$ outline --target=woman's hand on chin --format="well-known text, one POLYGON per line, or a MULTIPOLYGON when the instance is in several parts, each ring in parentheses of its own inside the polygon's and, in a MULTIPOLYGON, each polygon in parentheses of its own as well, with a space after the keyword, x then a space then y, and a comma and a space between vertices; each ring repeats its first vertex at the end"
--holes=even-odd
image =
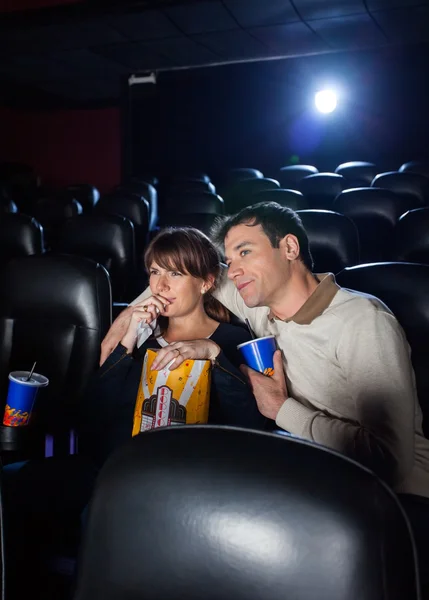
POLYGON ((157 356, 152 365, 152 370, 160 370, 166 367, 171 361, 175 360, 168 369, 172 370, 177 368, 186 360, 215 360, 222 350, 215 342, 209 339, 201 339, 191 341, 175 342, 161 349, 157 352, 157 356))

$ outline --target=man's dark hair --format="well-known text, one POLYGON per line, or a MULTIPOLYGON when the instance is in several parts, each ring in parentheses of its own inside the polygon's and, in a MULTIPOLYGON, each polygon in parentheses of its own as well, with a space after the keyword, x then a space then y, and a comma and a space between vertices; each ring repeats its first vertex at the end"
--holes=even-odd
POLYGON ((298 214, 292 210, 275 202, 263 202, 246 207, 236 214, 225 217, 219 217, 212 228, 210 237, 218 247, 224 248, 224 241, 228 233, 233 227, 243 224, 250 226, 254 226, 261 225, 262 229, 269 239, 273 248, 278 248, 281 240, 288 234, 296 235, 300 248, 300 253, 299 258, 310 272, 313 268, 313 260, 310 249, 307 233, 298 214))

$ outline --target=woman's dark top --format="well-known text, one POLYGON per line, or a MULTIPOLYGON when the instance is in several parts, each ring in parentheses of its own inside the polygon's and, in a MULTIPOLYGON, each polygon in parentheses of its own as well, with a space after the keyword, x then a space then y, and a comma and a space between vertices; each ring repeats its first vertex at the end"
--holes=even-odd
MULTIPOLYGON (((141 375, 144 355, 147 348, 161 347, 155 338, 150 338, 139 350, 131 356, 121 344, 116 348, 94 376, 88 388, 81 411, 79 444, 80 451, 94 458, 98 463, 102 463, 111 452, 131 438, 134 411, 141 375)), ((263 430, 266 420, 258 410, 255 400, 238 367, 243 361, 236 346, 249 340, 250 336, 245 329, 222 322, 210 337, 222 349, 212 370, 209 423, 238 426, 263 430)))

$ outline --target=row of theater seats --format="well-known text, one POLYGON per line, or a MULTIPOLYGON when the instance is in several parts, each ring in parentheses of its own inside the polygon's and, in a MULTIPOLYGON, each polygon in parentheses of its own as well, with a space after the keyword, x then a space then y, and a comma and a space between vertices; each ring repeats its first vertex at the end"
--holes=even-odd
MULTIPOLYGON (((0 272, 0 373, 30 368, 37 359, 38 370, 50 379, 50 385, 43 393, 43 401, 39 406, 38 422, 44 433, 66 430, 74 425, 75 411, 91 373, 98 363, 101 342, 111 323, 112 303, 110 280, 107 272, 99 263, 78 256, 45 254, 41 256, 22 257, 10 261, 0 272)), ((416 375, 418 394, 423 411, 425 432, 429 434, 429 373, 427 366, 429 359, 429 312, 427 299, 429 295, 429 265, 390 262, 350 267, 338 274, 337 279, 340 285, 377 296, 389 306, 403 326, 412 349, 412 358, 416 375)), ((0 396, 5 398, 8 381, 4 376, 0 382, 0 396)))
MULTIPOLYGON (((405 205, 396 198, 391 198, 381 190, 369 188, 365 190, 353 190, 342 193, 337 200, 335 208, 341 209, 343 213, 323 210, 298 210, 299 214, 308 233, 316 271, 337 273, 347 267, 368 262, 377 262, 386 260, 401 261, 429 264, 429 207, 410 210, 401 216, 401 212, 405 205)), ((82 215, 66 220, 58 230, 55 240, 51 240, 51 252, 83 256, 101 263, 108 270, 112 282, 113 298, 115 302, 128 302, 147 284, 141 257, 142 248, 136 251, 135 236, 135 227, 130 219, 117 214, 96 215, 82 215)), ((15 257, 44 253, 43 229, 36 219, 20 213, 5 215, 0 219, 0 267, 15 257)), ((199 221, 194 219, 194 215, 184 213, 181 219, 173 220, 172 225, 192 225, 204 230, 199 221)), ((217 215, 207 214, 207 224, 212 223, 217 215)))

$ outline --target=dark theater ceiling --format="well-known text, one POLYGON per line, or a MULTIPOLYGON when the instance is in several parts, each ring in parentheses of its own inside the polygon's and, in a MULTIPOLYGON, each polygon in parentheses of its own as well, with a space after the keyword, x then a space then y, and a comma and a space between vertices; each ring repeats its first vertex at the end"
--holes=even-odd
MULTIPOLYGON (((45 6, 55 0, 44 1, 44 8, 4 13, 0 19, 0 82, 2 95, 13 89, 79 103, 110 101, 119 98, 121 86, 129 74, 209 65, 246 60, 300 56, 394 45, 424 43, 429 42, 429 0, 204 0, 185 2, 162 0, 136 3, 98 0, 76 3, 71 0, 62 0, 61 6, 45 6)), ((27 2, 27 8, 35 3, 27 2)))

